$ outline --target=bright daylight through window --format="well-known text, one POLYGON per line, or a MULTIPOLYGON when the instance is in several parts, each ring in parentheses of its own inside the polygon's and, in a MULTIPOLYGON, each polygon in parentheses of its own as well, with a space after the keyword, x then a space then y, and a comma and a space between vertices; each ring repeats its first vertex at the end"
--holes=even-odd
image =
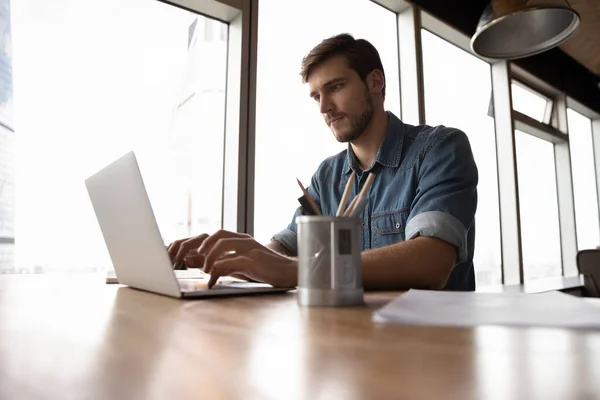
POLYGON ((513 109, 522 113, 540 122, 543 122, 548 102, 547 99, 527 89, 521 85, 513 82, 511 85, 512 95, 512 101, 513 109))
POLYGON ((553 143, 545 141, 536 137, 520 131, 515 131, 518 178, 522 249, 524 273, 524 280, 528 281, 542 278, 562 276, 561 250, 555 167, 554 148, 553 143))
POLYGON ((13 116, 13 101, 12 56, 12 45, 10 11, 10 0, 0 0, 0 273, 14 270, 15 197, 15 140, 13 116))
POLYGON ((478 192, 478 204, 475 218, 476 228, 475 251, 473 260, 477 285, 501 284, 501 257, 498 188, 494 120, 487 114, 491 93, 490 65, 426 30, 422 30, 425 104, 426 124, 433 125, 444 125, 460 129, 467 134, 477 166, 479 175, 478 192))
POLYGON ((591 120, 573 110, 567 109, 567 115, 573 180, 577 238, 578 250, 593 249, 600 245, 600 233, 596 181, 592 137, 592 127, 591 120))
POLYGON ((386 93, 385 108, 399 116, 398 52, 395 14, 370 1, 358 0, 333 0, 325 2, 314 0, 293 3, 276 0, 260 0, 259 8, 256 132, 255 236, 260 243, 267 243, 271 237, 289 224, 298 205, 297 199, 302 195, 294 178, 298 178, 306 185, 310 184, 310 179, 322 160, 345 149, 346 145, 337 142, 319 112, 318 104, 310 98, 307 86, 302 84, 300 74, 301 58, 323 39, 341 33, 349 33, 355 37, 369 40, 377 49, 381 57, 386 76, 386 93), (297 32, 302 30, 302 34, 280 34, 284 32, 297 32))
POLYGON ((19 0, 12 2, 14 55, 15 119, 17 179, 16 202, 16 264, 9 272, 91 271, 108 269, 112 266, 84 184, 85 178, 130 150, 136 151, 149 196, 165 243, 187 235, 214 231, 221 227, 225 95, 227 51, 227 25, 157 1, 135 0, 109 0, 104 2, 19 0))

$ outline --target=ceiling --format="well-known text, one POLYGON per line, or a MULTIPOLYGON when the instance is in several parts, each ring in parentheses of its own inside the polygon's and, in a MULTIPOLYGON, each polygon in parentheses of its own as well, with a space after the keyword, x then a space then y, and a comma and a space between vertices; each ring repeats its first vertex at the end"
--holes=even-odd
MULTIPOLYGON (((515 60, 512 62, 594 110, 600 114, 600 0, 569 0, 570 5, 579 13, 581 20, 580 24, 573 35, 566 41, 562 45, 536 55, 515 60)), ((479 19, 490 0, 452 0, 452 6, 448 6, 449 1, 433 0, 410 0, 410 2, 449 24, 470 37, 475 33, 479 19)))
POLYGON ((570 0, 571 7, 579 13, 581 20, 580 25, 570 38, 560 46, 561 49, 588 69, 600 77, 600 0, 570 0))

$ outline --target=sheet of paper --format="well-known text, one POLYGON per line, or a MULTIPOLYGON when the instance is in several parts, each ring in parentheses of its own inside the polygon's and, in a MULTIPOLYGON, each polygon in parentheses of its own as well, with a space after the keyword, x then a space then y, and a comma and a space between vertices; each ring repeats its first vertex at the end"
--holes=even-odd
POLYGON ((487 293, 432 291, 411 289, 375 312, 372 319, 377 322, 390 322, 421 325, 456 326, 497 325, 558 327, 577 328, 600 328, 600 309, 580 298, 555 291, 536 294, 514 293, 487 293))

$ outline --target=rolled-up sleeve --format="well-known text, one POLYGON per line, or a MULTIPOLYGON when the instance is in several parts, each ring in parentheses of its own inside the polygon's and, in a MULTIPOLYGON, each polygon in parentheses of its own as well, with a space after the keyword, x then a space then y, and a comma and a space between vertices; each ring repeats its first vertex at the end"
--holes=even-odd
MULTIPOLYGON (((298 252, 297 245, 297 234, 296 230, 295 223, 291 223, 288 227, 273 235, 272 240, 278 242, 290 252, 292 256, 296 256, 298 252)), ((294 214, 294 218, 299 214, 298 212, 294 214)))
MULTIPOLYGON (((281 231, 272 236, 272 240, 279 242, 283 246, 294 256, 298 255, 297 238, 297 225, 295 221, 297 216, 301 215, 300 208, 299 206, 294 213, 291 221, 287 227, 281 231)), ((321 210, 321 204, 316 176, 316 174, 311 178, 311 184, 306 188, 309 194, 321 210)))
POLYGON ((473 223, 477 204, 477 195, 478 173, 469 142, 465 133, 459 130, 446 128, 447 132, 442 133, 432 141, 424 155, 418 171, 418 182, 416 190, 416 195, 411 205, 411 209, 405 231, 406 240, 412 239, 419 236, 427 236, 441 239, 455 246, 458 252, 457 263, 465 261, 468 255, 467 240, 467 232, 473 223))

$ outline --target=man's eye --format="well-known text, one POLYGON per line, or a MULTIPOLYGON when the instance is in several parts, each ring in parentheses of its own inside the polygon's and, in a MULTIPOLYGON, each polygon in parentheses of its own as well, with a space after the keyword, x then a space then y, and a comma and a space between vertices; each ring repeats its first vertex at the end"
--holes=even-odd
POLYGON ((321 101, 320 100, 320 96, 316 95, 312 98, 317 102, 321 101))
POLYGON ((342 85, 340 84, 336 84, 332 86, 331 89, 332 92, 335 92, 341 89, 342 87, 342 85))

